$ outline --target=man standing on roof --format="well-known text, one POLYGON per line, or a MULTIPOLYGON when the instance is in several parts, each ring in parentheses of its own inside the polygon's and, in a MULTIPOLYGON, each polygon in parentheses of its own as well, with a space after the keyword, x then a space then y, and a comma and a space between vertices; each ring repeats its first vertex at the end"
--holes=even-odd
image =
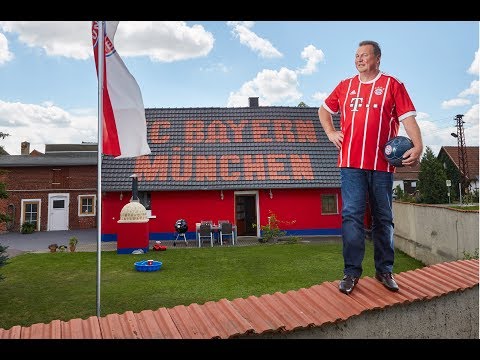
POLYGON ((342 214, 342 232, 344 267, 344 276, 339 285, 339 290, 346 294, 351 293, 362 273, 362 266, 365 250, 365 239, 364 218, 366 209, 367 197, 371 208, 372 220, 372 238, 374 246, 375 277, 387 288, 392 291, 400 290, 393 276, 394 257, 392 195, 394 167, 387 162, 383 154, 384 145, 391 138, 398 135, 400 121, 415 146, 404 154, 403 166, 411 166, 418 163, 423 150, 423 144, 420 130, 416 120, 416 111, 403 83, 394 77, 380 71, 381 49, 376 41, 361 41, 356 52, 355 64, 359 74, 341 81, 320 107, 318 111, 320 122, 328 138, 339 150, 338 164, 341 176, 342 214), (340 112, 340 129, 334 129, 332 114, 340 112))

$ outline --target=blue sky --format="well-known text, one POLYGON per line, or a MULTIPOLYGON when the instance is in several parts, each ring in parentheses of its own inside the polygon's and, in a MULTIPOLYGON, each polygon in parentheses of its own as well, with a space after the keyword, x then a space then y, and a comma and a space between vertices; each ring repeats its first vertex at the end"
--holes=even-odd
MULTIPOLYGON (((360 40, 374 40, 380 43, 382 50, 381 70, 393 75, 405 83, 417 110, 417 119, 422 130, 425 146, 430 146, 436 154, 442 145, 456 146, 458 141, 449 134, 456 131, 454 117, 463 113, 466 146, 479 146, 479 23, 475 21, 273 21, 239 22, 205 21, 128 22, 120 22, 115 39, 115 47, 140 86, 145 107, 248 107, 248 96, 258 96, 260 105, 296 106, 301 102, 317 108, 342 78, 355 75, 354 56, 360 40)), ((0 21, 0 131, 11 135, 0 142, 10 154, 20 154, 20 142, 30 141, 30 149, 44 152, 45 144, 97 142, 97 81, 91 43, 91 23, 87 21, 45 21, 16 22, 0 21)))

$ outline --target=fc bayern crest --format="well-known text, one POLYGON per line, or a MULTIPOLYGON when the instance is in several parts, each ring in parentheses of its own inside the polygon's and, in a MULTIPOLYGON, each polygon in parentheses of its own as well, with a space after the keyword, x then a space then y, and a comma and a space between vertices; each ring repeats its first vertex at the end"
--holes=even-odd
POLYGON ((116 52, 116 50, 114 46, 109 37, 105 37, 105 56, 108 57, 112 55, 116 52))
POLYGON ((385 148, 385 150, 384 150, 386 155, 390 155, 392 152, 392 147, 391 145, 387 145, 385 148))

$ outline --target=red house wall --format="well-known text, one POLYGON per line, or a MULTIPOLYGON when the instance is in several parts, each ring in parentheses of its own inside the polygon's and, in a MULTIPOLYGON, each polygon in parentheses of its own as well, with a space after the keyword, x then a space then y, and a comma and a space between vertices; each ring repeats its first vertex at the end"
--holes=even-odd
MULTIPOLYGON (((341 198, 339 189, 273 189, 271 198, 268 190, 258 190, 260 225, 266 225, 271 212, 275 213, 277 217, 281 222, 281 229, 290 234, 309 235, 339 235, 341 231, 341 198), (338 204, 338 214, 321 214, 321 194, 337 194, 338 204)), ((157 216, 149 220, 150 240, 173 240, 176 236, 174 225, 178 219, 185 219, 189 227, 187 235, 189 239, 195 238, 195 224, 204 220, 211 220, 216 223, 220 220, 228 220, 235 223, 235 191, 223 191, 223 201, 219 190, 213 191, 177 191, 151 192, 151 204, 152 216, 157 216)), ((106 193, 102 198, 102 237, 103 241, 116 240, 118 226, 117 222, 120 218, 120 213, 124 205, 128 203, 132 194, 123 192, 123 199, 120 201, 120 193, 106 193)))

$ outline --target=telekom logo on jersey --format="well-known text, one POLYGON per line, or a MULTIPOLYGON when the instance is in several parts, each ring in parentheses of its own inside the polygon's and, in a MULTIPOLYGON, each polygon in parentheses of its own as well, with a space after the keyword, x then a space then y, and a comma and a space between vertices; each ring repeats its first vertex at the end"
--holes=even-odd
POLYGON ((352 109, 353 107, 352 112, 357 112, 359 107, 362 107, 363 100, 364 99, 359 97, 355 97, 351 99, 351 103, 350 106, 352 109))

